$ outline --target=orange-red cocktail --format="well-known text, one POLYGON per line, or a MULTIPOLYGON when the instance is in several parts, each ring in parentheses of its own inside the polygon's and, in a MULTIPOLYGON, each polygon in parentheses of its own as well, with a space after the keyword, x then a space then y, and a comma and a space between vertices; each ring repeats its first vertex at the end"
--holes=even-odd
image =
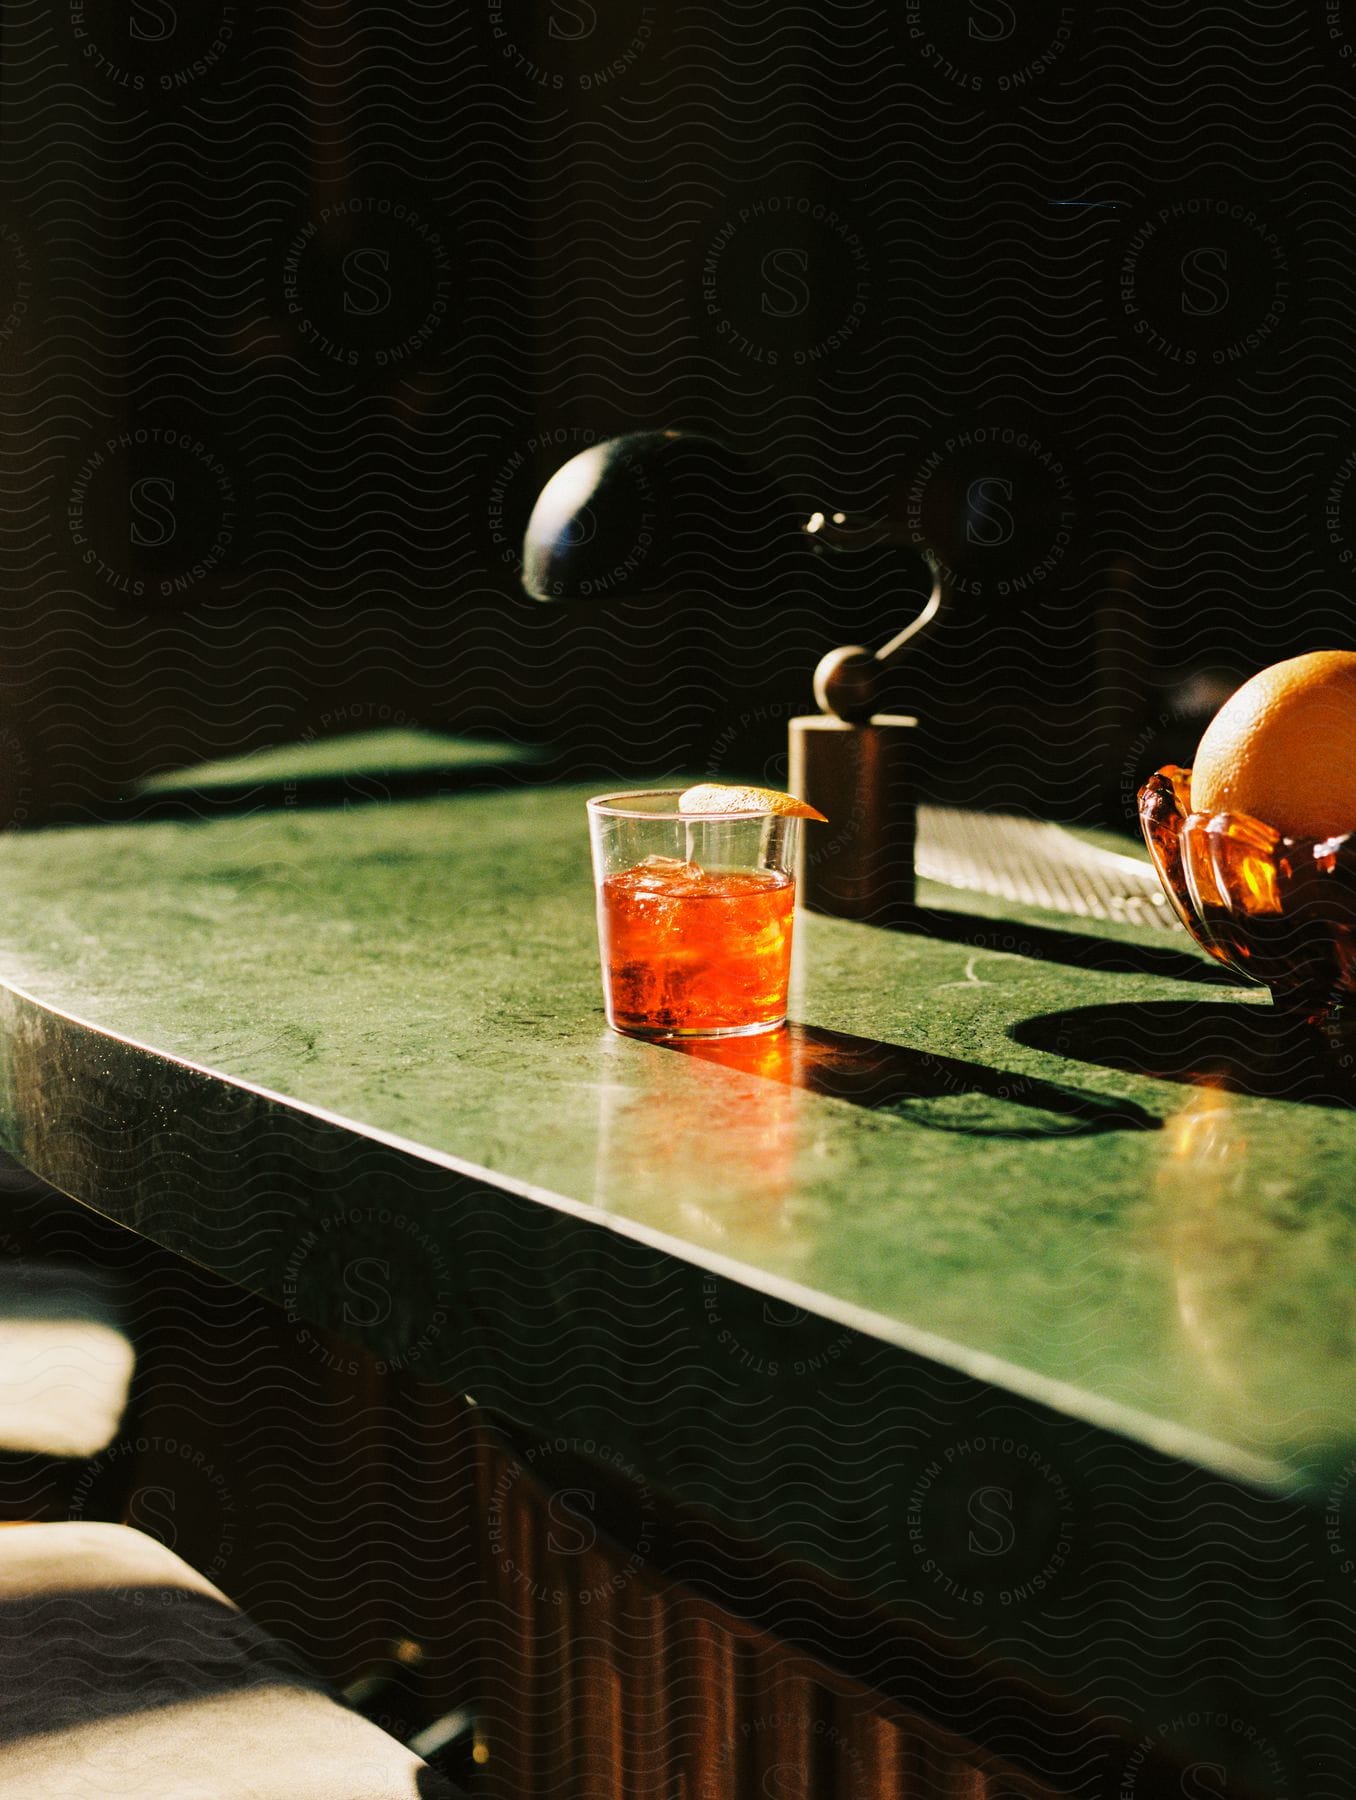
POLYGON ((707 1032, 768 1027, 785 1018, 792 938, 794 883, 791 875, 775 871, 708 872, 693 864, 657 857, 605 878, 600 894, 599 925, 611 1024, 625 1032, 707 1032))
POLYGON ((605 1004, 609 1023, 620 1032, 648 1037, 741 1035, 771 1030, 785 1020, 791 957, 795 893, 793 867, 798 819, 758 806, 754 790, 747 810, 685 812, 678 802, 702 791, 646 790, 597 798, 588 802, 605 1004))

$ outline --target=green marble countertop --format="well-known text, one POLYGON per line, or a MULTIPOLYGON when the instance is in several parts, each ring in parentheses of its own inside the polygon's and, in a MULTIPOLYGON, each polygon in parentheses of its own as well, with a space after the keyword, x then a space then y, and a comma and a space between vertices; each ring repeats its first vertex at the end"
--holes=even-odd
MULTIPOLYGON (((798 921, 789 1033, 696 1054, 618 1038, 602 1022, 582 788, 529 788, 327 810, 284 808, 202 824, 154 823, 18 835, 0 840, 0 977, 36 1004, 352 1126, 358 1133, 762 1295, 790 1333, 724 1346, 732 1366, 792 1355, 802 1318, 832 1350, 839 1329, 905 1351, 1131 1441, 1258 1487, 1318 1497, 1356 1438, 1356 1117, 1273 1038, 1271 1008, 1173 937, 925 888, 923 930, 892 933, 806 915, 798 921)), ((41 1170, 42 1110, 13 1071, 6 1103, 11 1143, 41 1170)))
POLYGON ((345 733, 265 748, 245 756, 198 763, 144 779, 136 792, 147 795, 203 793, 222 789, 258 792, 275 786, 293 790, 304 785, 341 782, 354 778, 369 782, 405 776, 470 773, 540 762, 544 753, 524 745, 496 743, 396 725, 362 732, 361 756, 355 758, 354 735, 345 733))

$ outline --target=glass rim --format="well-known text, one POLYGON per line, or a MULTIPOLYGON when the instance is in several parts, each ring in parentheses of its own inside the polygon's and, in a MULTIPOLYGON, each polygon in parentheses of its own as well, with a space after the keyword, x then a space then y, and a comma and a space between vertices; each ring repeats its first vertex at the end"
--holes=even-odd
POLYGON ((788 823, 796 815, 781 815, 766 807, 726 811, 682 811, 675 806, 668 809, 660 808, 629 807, 622 803, 652 798, 658 800, 668 797, 679 798, 686 788, 660 788, 644 790, 632 790, 590 797, 586 802, 587 811, 596 816, 609 818, 692 823, 747 820, 774 817, 787 817, 788 823))

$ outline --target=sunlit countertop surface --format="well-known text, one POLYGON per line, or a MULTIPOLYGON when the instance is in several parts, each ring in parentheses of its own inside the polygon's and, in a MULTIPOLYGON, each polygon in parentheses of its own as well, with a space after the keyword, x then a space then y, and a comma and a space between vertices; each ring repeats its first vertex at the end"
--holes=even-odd
MULTIPOLYGON (((963 1559, 924 1580, 915 1545, 938 1481, 984 1430, 1036 1472, 1033 1519, 1097 1507, 1098 1485, 1141 1514, 1189 1474, 1211 1507, 1288 1498, 1315 1516, 1315 1578, 1328 1579, 1318 1527, 1356 1454, 1356 1130, 1338 1072, 1307 1069, 1259 990, 1240 990, 1181 936, 1068 917, 924 884, 918 931, 888 931, 801 916, 787 1033, 683 1051, 619 1038, 603 1026, 582 789, 512 784, 501 790, 308 809, 284 803, 199 823, 152 822, 11 836, 0 842, 0 1032, 7 1141, 24 1160, 83 1199, 290 1308, 363 1337, 394 1364, 462 1385, 538 1426, 613 1444, 649 1480, 842 1580, 921 1599, 934 1624, 967 1628, 963 1559), (386 1312, 350 1303, 365 1258, 387 1268, 386 1312)), ((1078 1632, 1047 1630, 1049 1593, 1035 1610, 1004 1603, 1010 1654, 1045 1676, 1090 1665, 1078 1632)), ((1033 1551, 1011 1578, 1055 1577, 1071 1560, 1033 1551)))

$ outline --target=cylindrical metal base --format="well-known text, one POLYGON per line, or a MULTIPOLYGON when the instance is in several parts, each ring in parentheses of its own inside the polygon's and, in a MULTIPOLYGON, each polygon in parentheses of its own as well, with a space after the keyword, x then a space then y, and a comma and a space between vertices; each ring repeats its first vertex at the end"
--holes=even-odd
POLYGON ((884 926, 902 923, 913 903, 916 813, 912 774, 912 736, 918 722, 912 717, 878 714, 860 725, 822 714, 793 718, 789 723, 789 790, 825 814, 828 824, 807 824, 802 830, 797 868, 798 898, 803 905, 818 912, 884 926))

